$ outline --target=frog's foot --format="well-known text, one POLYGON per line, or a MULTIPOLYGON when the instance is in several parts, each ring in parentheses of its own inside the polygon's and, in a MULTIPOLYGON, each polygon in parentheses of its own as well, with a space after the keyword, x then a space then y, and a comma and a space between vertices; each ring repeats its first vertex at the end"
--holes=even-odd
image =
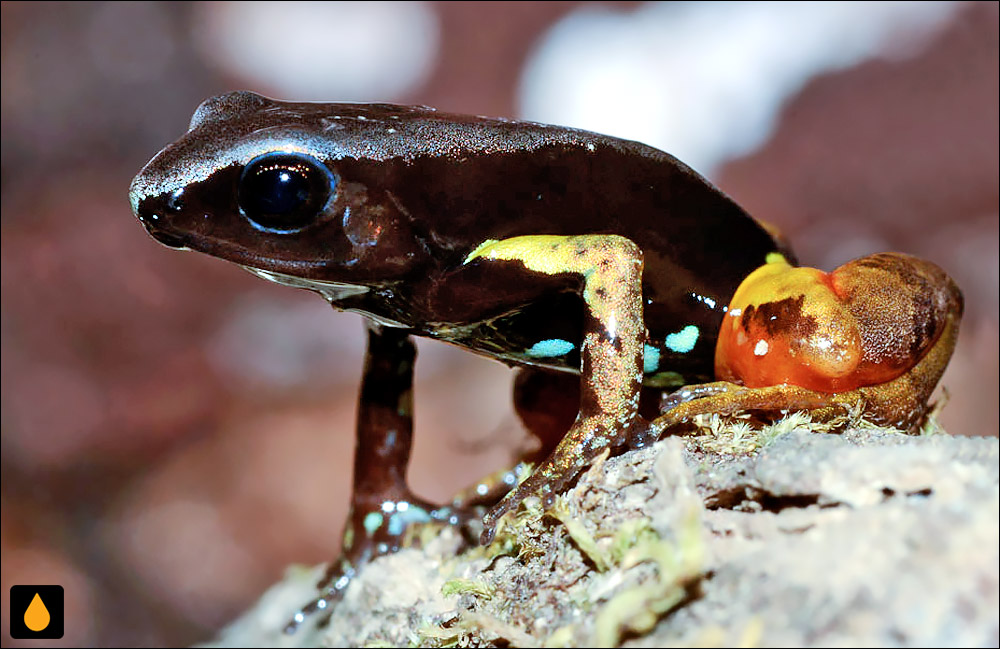
POLYGON ((471 530, 477 528, 482 514, 481 508, 469 506, 435 506, 408 493, 402 498, 388 499, 378 504, 353 505, 345 532, 341 558, 332 563, 318 584, 321 595, 295 613, 284 629, 286 634, 294 633, 305 620, 314 614, 324 612, 343 597, 352 580, 363 566, 378 557, 396 552, 402 548, 420 546, 419 529, 425 525, 451 526, 459 529, 466 542, 471 544, 475 537, 471 530))

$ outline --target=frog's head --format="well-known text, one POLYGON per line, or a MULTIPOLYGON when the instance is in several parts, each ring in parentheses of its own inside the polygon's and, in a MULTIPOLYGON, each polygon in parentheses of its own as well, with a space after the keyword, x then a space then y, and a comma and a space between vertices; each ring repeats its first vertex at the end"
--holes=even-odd
POLYGON ((197 250, 273 276, 321 281, 366 284, 390 281, 414 272, 427 257, 426 247, 414 232, 409 215, 394 202, 390 182, 380 169, 394 153, 371 146, 373 129, 383 128, 394 110, 401 114, 420 110, 380 105, 280 103, 249 92, 235 92, 207 100, 197 109, 187 133, 153 158, 131 182, 130 197, 133 211, 153 237, 167 246, 197 250))

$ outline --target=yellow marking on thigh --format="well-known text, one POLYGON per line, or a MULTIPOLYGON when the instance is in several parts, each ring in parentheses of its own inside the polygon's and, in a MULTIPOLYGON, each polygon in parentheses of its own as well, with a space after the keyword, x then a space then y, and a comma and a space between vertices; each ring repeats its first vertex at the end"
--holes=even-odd
POLYGON ((468 264, 476 259, 519 261, 529 270, 548 275, 570 273, 582 275, 585 281, 583 298, 598 319, 614 331, 620 323, 609 317, 609 307, 622 306, 614 297, 622 292, 622 285, 634 286, 641 280, 642 254, 637 245, 627 238, 617 235, 525 235, 502 240, 486 240, 468 255, 464 263, 468 264))

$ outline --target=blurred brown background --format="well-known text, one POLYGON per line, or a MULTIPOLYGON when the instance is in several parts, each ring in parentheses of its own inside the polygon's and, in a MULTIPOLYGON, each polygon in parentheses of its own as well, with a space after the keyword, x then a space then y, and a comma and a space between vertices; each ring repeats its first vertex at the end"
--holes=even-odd
MULTIPOLYGON (((295 5, 74 3, 4 3, 2 7, 2 601, 4 645, 8 645, 8 589, 14 583, 59 583, 66 588, 66 638, 56 645, 177 645, 206 639, 254 599, 290 562, 317 563, 335 556, 348 495, 354 402, 363 349, 359 318, 331 312, 320 298, 263 282, 232 266, 198 255, 173 252, 153 243, 128 211, 128 181, 148 158, 182 132, 197 103, 209 96, 241 87, 288 99, 379 100, 433 105, 448 111, 533 118, 521 78, 546 42, 582 10, 658 42, 644 3, 452 3, 295 5)), ((804 263, 828 267, 875 250, 902 250, 933 260, 952 273, 966 294, 966 314, 959 346, 944 383, 952 394, 943 421, 953 435, 996 435, 998 380, 998 16, 996 3, 947 5, 918 38, 888 31, 861 59, 826 67, 785 90, 773 112, 773 126, 753 152, 713 158, 711 177, 752 213, 784 228, 804 263)), ((437 500, 506 462, 523 439, 507 402, 510 374, 503 366, 439 344, 422 344, 417 387, 417 440, 411 480, 418 491, 437 500)), ((641 93, 721 78, 745 53, 718 54, 709 71, 677 80, 686 63, 658 58, 653 47, 642 56, 641 93)), ((640 103, 625 84, 596 90, 624 113, 640 103)), ((722 113, 737 116, 749 105, 734 99, 722 113)), ((586 85, 588 68, 564 72, 586 85)), ((789 45, 784 62, 805 57, 789 45)), ((544 87, 565 81, 558 68, 544 87)), ((784 47, 784 38, 761 38, 773 47, 784 47)))

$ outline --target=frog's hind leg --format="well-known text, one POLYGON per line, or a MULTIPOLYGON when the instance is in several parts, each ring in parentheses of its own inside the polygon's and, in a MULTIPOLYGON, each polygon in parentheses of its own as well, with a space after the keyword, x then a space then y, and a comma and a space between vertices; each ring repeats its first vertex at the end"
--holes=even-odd
POLYGON ((411 452, 413 424, 412 405, 413 372, 416 349, 407 331, 369 324, 367 350, 358 407, 357 434, 351 507, 344 534, 341 557, 331 565, 319 585, 321 596, 296 613, 284 631, 291 634, 310 614, 327 609, 330 604, 340 599, 359 568, 377 556, 395 552, 403 546, 412 525, 433 522, 462 526, 477 518, 479 513, 446 506, 437 507, 414 495, 406 484, 405 475, 411 452))

